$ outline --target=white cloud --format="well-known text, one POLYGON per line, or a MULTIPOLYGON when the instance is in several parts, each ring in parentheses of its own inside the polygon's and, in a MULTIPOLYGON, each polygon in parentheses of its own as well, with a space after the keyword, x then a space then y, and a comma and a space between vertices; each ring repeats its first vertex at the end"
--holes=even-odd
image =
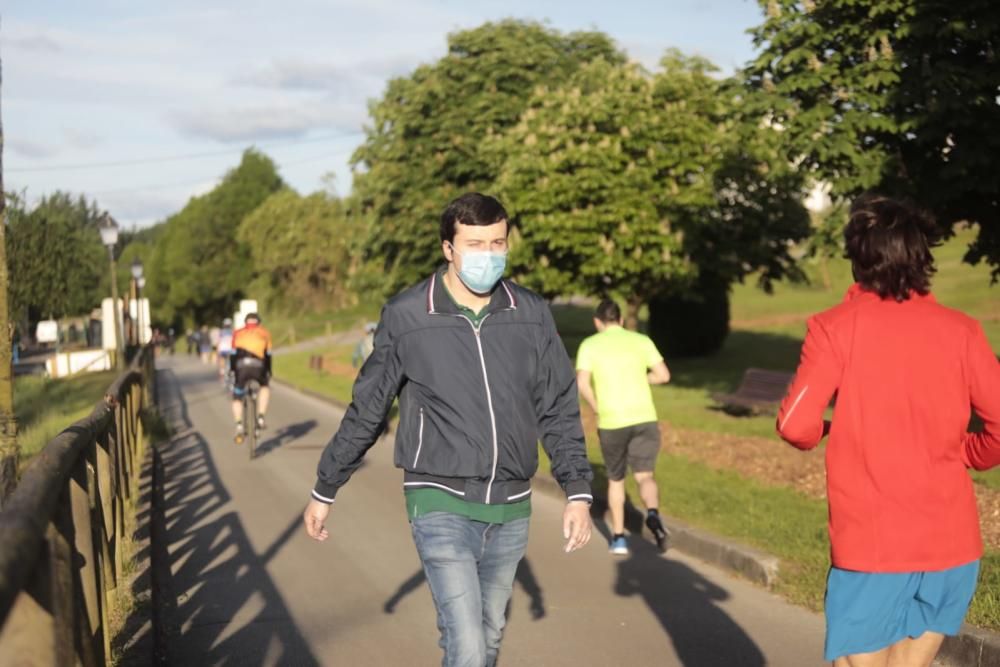
POLYGON ((56 156, 59 152, 56 147, 27 139, 17 138, 11 138, 4 143, 15 153, 29 159, 47 159, 56 156))
POLYGON ((350 62, 336 64, 328 61, 306 61, 294 59, 276 60, 265 66, 233 77, 233 83, 272 89, 298 91, 322 91, 340 98, 364 96, 374 94, 388 79, 412 72, 423 61, 430 61, 435 56, 431 51, 404 53, 392 56, 368 58, 350 62))
POLYGON ((104 138, 98 134, 88 130, 75 127, 64 127, 62 133, 67 144, 77 149, 88 150, 95 148, 104 143, 104 138))
POLYGON ((299 104, 282 103, 267 106, 216 108, 177 112, 171 115, 171 123, 187 135, 224 142, 239 142, 302 137, 312 130, 331 129, 347 132, 356 130, 365 120, 365 110, 352 103, 325 103, 299 104))
POLYGON ((358 75, 346 68, 331 64, 315 62, 311 63, 292 61, 280 61, 235 78, 235 83, 285 90, 341 91, 346 90, 355 92, 365 84, 358 75))
POLYGON ((42 52, 55 53, 60 52, 62 48, 59 42, 51 36, 40 33, 36 33, 28 35, 17 37, 10 40, 9 45, 13 48, 31 52, 42 52))

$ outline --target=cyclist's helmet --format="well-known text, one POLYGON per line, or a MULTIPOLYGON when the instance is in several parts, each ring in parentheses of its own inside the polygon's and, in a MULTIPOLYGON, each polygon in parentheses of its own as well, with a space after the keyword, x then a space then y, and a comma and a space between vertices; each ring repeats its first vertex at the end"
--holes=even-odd
POLYGON ((233 324, 233 320, 230 318, 225 318, 223 321, 223 326, 226 327, 231 327, 233 324))

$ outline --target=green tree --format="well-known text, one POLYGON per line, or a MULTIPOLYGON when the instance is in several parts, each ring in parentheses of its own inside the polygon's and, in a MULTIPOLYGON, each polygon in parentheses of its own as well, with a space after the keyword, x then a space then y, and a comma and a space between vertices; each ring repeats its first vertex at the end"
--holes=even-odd
POLYGON ((726 289, 731 282, 759 269, 764 283, 795 271, 786 243, 808 233, 808 220, 798 201, 801 188, 793 169, 775 156, 773 130, 760 127, 760 119, 746 115, 733 85, 713 78, 710 62, 670 51, 661 62, 662 71, 653 77, 639 67, 598 61, 584 67, 563 87, 537 89, 518 125, 496 141, 493 150, 506 157, 499 181, 501 192, 516 213, 519 236, 512 252, 512 265, 522 281, 545 294, 620 294, 627 302, 627 319, 634 327, 640 307, 656 295, 692 295, 711 283, 726 289))
POLYGON ((151 255, 147 288, 151 297, 156 303, 158 321, 171 322, 182 320, 189 325, 217 320, 232 312, 254 275, 248 248, 238 241, 237 232, 243 219, 283 185, 273 162, 261 152, 251 149, 245 152, 238 167, 228 172, 220 184, 203 196, 192 198, 184 208, 166 221, 164 230, 158 235, 155 250, 151 255))
POLYGON ((370 107, 371 123, 365 140, 352 157, 354 169, 352 216, 367 222, 368 233, 363 245, 366 259, 374 264, 379 288, 389 294, 428 275, 440 260, 439 243, 434 231, 441 210, 449 200, 468 190, 491 190, 500 166, 482 151, 484 141, 516 124, 534 87, 564 81, 583 64, 599 58, 618 63, 625 59, 606 35, 598 32, 581 32, 564 35, 539 24, 508 20, 449 35, 447 55, 435 63, 419 67, 409 76, 390 80, 385 95, 370 107))
POLYGON ((1000 161, 1000 104, 996 104, 1000 81, 1000 4, 986 0, 970 0, 959 3, 927 0, 760 0, 767 18, 753 33, 761 54, 745 70, 749 86, 767 94, 767 105, 783 131, 786 155, 811 174, 832 184, 834 195, 846 200, 869 188, 909 196, 934 212, 946 236, 958 220, 978 223, 980 232, 965 257, 969 262, 988 261, 994 268, 994 279, 1000 277, 1000 179, 995 177, 1000 161))
POLYGON ((303 197, 288 188, 273 194, 242 221, 237 237, 248 249, 259 284, 289 307, 338 307, 347 305, 351 297, 345 286, 354 261, 351 255, 352 226, 340 201, 322 192, 303 197))
POLYGON ((97 225, 99 212, 97 205, 81 196, 76 198, 64 192, 56 192, 42 198, 34 208, 27 210, 20 203, 8 208, 7 253, 10 281, 11 310, 21 321, 88 313, 98 305, 109 289, 108 264, 106 251, 101 242, 97 225))

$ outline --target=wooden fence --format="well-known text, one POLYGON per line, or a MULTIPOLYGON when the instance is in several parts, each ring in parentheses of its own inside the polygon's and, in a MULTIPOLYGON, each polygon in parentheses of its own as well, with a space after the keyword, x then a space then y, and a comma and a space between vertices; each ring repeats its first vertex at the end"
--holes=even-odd
POLYGON ((122 569, 122 538, 124 534, 126 503, 135 491, 141 464, 143 430, 139 411, 154 399, 154 355, 151 346, 140 350, 127 370, 118 377, 90 415, 62 431, 32 461, 0 515, 0 666, 104 666, 110 659, 109 615, 122 569))

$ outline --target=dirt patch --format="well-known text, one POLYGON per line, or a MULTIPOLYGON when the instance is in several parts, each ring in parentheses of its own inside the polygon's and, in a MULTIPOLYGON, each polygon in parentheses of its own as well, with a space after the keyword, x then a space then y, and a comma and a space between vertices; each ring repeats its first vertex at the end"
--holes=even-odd
POLYGON ((343 376, 347 378, 354 378, 358 372, 351 364, 341 361, 336 354, 325 354, 322 359, 322 371, 327 374, 343 376))
MULTIPOLYGON (((746 477, 767 484, 791 488, 811 498, 826 500, 825 460, 822 452, 802 452, 776 438, 747 437, 685 429, 675 429, 665 422, 661 422, 662 449, 702 463, 714 469, 732 470, 746 477)), ((977 485, 976 492, 983 540, 990 548, 1000 550, 1000 491, 977 485)), ((583 422, 587 430, 596 430, 596 423, 590 410, 585 410, 583 422)))

